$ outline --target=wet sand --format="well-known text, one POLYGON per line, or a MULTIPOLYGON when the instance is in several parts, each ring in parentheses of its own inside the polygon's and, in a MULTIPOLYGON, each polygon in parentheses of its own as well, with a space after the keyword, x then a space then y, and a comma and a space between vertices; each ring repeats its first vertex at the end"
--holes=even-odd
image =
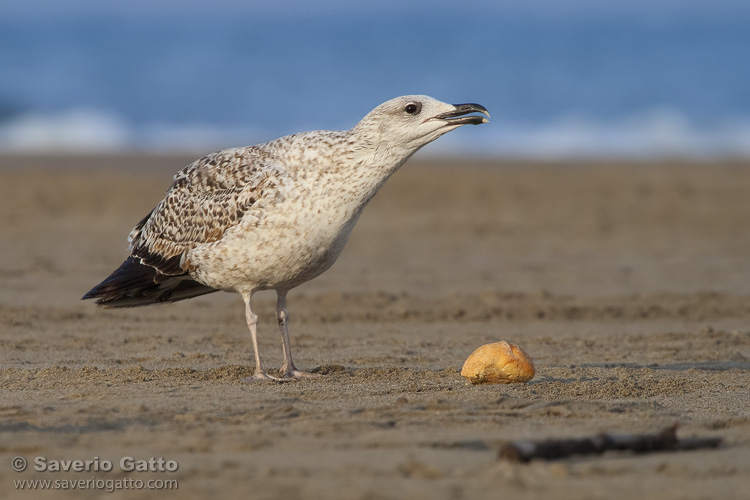
MULTIPOLYGON (((106 498, 369 498, 597 498, 746 498, 750 475, 750 164, 738 162, 547 163, 414 159, 395 175, 366 209, 342 257, 329 272, 290 293, 291 341, 298 366, 323 376, 281 384, 243 384, 252 371, 252 351, 239 296, 219 293, 168 306, 106 311, 78 298, 125 259, 127 232, 159 201, 173 174, 192 159, 188 156, 130 156, 110 157, 0 157, 0 493, 10 498, 99 498, 103 490, 20 492, 12 481, 25 479, 78 480, 177 479, 179 491, 118 490, 106 498), (720 449, 644 455, 612 454, 522 465, 497 460, 498 445, 506 440, 569 437, 601 433, 654 432, 677 421, 680 436, 722 437, 720 449), (538 374, 530 383, 505 386, 470 386, 458 375, 463 361, 478 345, 499 340, 517 343, 533 357, 538 374), (113 471, 41 472, 33 469, 35 456, 55 460, 110 460, 113 471), (122 472, 118 461, 124 456, 178 461, 177 472, 122 472), (25 472, 15 472, 9 464, 19 455, 30 463, 25 472)), ((259 293, 261 355, 268 367, 279 367, 282 358, 272 293, 259 293)))

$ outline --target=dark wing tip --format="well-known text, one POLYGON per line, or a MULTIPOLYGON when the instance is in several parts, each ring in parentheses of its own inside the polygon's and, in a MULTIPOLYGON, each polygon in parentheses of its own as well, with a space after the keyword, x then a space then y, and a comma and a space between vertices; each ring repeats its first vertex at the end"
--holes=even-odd
POLYGON ((96 305, 116 308, 142 306, 177 301, 217 291, 217 290, 196 282, 185 272, 175 275, 166 275, 155 268, 143 263, 139 257, 131 256, 116 270, 108 277, 85 294, 81 300, 96 299, 96 305))
POLYGON ((119 299, 131 294, 139 292, 152 287, 158 286, 155 280, 159 272, 152 267, 144 265, 141 263, 139 258, 131 256, 127 259, 113 272, 104 280, 86 293, 81 300, 98 299, 96 303, 101 304, 119 299))

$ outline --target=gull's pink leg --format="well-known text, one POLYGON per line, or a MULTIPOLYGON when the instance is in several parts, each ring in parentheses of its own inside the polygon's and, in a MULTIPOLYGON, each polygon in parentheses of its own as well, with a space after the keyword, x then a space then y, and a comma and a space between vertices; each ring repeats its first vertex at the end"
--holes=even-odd
POLYGON ((268 381, 278 381, 279 379, 269 376, 264 370, 261 363, 257 338, 257 315, 251 310, 251 302, 252 292, 243 292, 242 296, 246 306, 246 321, 251 334, 256 363, 255 371, 254 375, 243 380, 245 382, 268 381))
POLYGON ((284 356, 284 363, 281 369, 282 374, 281 379, 311 377, 317 377, 319 375, 298 370, 295 366, 292 357, 288 331, 288 320, 289 316, 287 311, 286 302, 287 290, 277 290, 278 299, 276 308, 277 320, 281 331, 283 352, 284 356))

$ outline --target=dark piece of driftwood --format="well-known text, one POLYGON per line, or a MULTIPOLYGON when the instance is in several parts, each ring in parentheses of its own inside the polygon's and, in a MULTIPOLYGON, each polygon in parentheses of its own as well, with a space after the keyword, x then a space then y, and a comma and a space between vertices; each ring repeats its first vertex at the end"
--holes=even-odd
POLYGON ((678 439, 676 435, 677 423, 655 434, 627 435, 601 434, 585 438, 536 441, 522 441, 508 442, 501 447, 498 454, 498 458, 512 461, 527 462, 533 459, 553 460, 581 454, 599 454, 609 450, 628 450, 637 453, 644 453, 662 451, 670 451, 689 450, 701 448, 716 448, 720 443, 722 438, 694 438, 678 439))

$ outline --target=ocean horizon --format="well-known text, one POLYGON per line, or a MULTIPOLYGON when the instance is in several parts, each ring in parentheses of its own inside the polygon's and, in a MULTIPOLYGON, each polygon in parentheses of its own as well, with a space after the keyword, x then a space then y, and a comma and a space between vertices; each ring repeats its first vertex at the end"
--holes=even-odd
POLYGON ((428 154, 446 153, 537 158, 596 157, 650 158, 657 157, 711 158, 730 157, 750 158, 750 29, 750 10, 728 0, 707 11, 669 2, 660 11, 638 1, 631 10, 586 8, 586 1, 572 2, 581 8, 552 12, 479 2, 459 9, 441 1, 425 11, 388 2, 382 8, 349 9, 334 1, 317 10, 292 1, 293 8, 243 8, 226 1, 207 11, 188 1, 185 9, 149 8, 139 1, 129 10, 114 10, 77 0, 66 7, 32 11, 27 7, 10 8, 0 21, 0 152, 198 152, 264 142, 286 134, 317 129, 346 130, 382 101, 403 94, 426 94, 448 102, 479 102, 493 114, 489 126, 460 130, 427 147, 428 154))

